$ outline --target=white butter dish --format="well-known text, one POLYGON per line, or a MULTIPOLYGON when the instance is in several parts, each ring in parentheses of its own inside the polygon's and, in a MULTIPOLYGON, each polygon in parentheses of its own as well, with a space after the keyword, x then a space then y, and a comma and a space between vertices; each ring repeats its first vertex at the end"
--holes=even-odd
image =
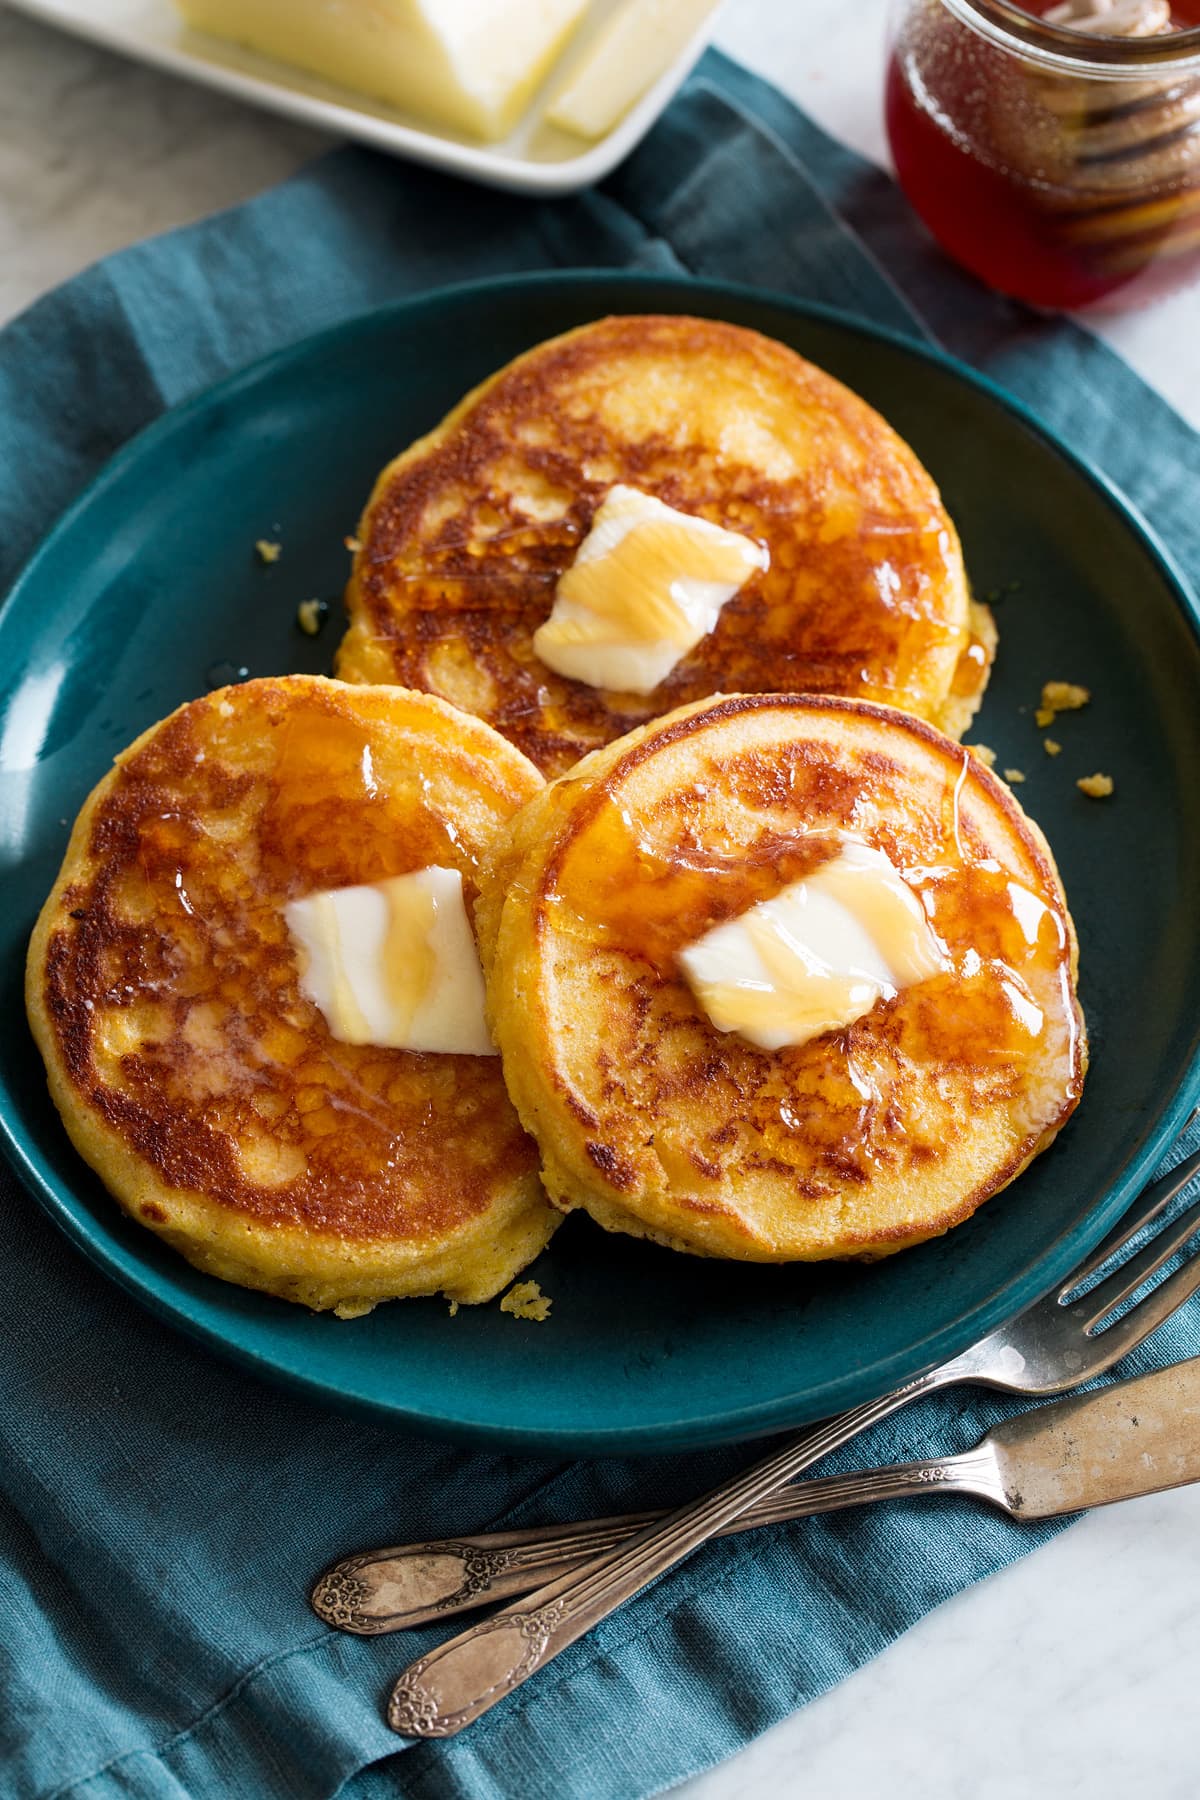
POLYGON ((581 24, 511 134, 488 144, 431 128, 380 103, 278 61, 186 28, 169 0, 7 0, 16 10, 91 42, 318 128, 491 186, 540 196, 574 192, 605 177, 646 134, 691 71, 711 36, 721 0, 697 0, 697 23, 690 37, 622 119, 598 141, 590 143, 547 122, 557 96, 573 79, 622 0, 592 0, 581 24))

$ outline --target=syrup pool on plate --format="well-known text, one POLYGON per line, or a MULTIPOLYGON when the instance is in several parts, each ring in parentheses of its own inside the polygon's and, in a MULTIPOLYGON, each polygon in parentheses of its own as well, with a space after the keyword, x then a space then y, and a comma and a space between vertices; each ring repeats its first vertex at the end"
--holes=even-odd
MULTIPOLYGON (((1200 57, 1193 53, 1149 68, 1117 65, 1106 75, 1042 65, 1015 43, 1009 48, 964 22, 972 7, 940 0, 911 0, 900 6, 886 86, 886 121, 897 174, 910 201, 949 253, 990 286, 1044 307, 1137 304, 1200 275, 1200 57)), ((1084 60, 1096 35, 1127 38, 1131 48, 1200 26, 1200 0, 1067 0, 1066 4, 1029 6, 1028 15, 1072 28, 1084 60)))

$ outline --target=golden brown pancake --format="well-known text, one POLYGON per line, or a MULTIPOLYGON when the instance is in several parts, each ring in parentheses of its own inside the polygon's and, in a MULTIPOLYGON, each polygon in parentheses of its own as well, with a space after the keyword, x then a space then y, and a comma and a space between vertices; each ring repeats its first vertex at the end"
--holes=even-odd
POLYGON ((27 1004, 54 1098, 74 1143, 132 1217, 164 1237, 198 1267, 229 1280, 349 1317, 390 1296, 439 1292, 466 1302, 490 1298, 546 1244, 555 1220, 537 1182, 537 1155, 505 1095, 498 1057, 423 1054, 338 1042, 302 991, 283 906, 308 892, 385 879, 434 863, 460 870, 470 911, 480 864, 516 809, 542 787, 537 770, 485 725, 428 696, 291 675, 222 690, 184 706, 125 750, 85 803, 29 949, 27 1004))
POLYGON ((682 709, 597 753, 526 805, 485 884, 478 919, 492 1020, 516 1110, 541 1147, 546 1190, 561 1208, 585 1207, 602 1225, 702 1254, 768 1262, 886 1254, 939 1234, 969 1216, 1048 1144, 1077 1104, 1085 1065, 1084 1027, 1075 996, 1076 939, 1054 863, 1042 834, 982 762, 922 721, 874 704, 808 696, 742 696, 682 709), (711 1024, 679 972, 678 951, 814 870, 843 844, 845 833, 883 851, 919 896, 951 968, 904 990, 844 1029, 771 1053, 711 1024))
POLYGON ((815 691, 868 697, 903 707, 959 736, 974 714, 986 682, 996 636, 989 613, 970 602, 957 535, 928 472, 878 413, 838 382, 779 343, 728 323, 681 316, 623 316, 592 323, 530 350, 475 390, 438 427, 383 470, 364 514, 347 599, 350 624, 336 669, 345 680, 398 683, 438 693, 491 722, 547 773, 560 773, 588 752, 684 702, 727 691, 815 691), (716 627, 648 697, 602 691, 554 673, 535 656, 531 641, 606 492, 621 482, 767 545, 771 566, 726 604, 716 627))

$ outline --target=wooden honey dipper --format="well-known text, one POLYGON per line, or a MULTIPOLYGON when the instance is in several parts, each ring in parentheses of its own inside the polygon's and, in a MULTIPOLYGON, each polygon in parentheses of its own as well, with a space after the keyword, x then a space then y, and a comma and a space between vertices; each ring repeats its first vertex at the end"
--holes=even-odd
MULTIPOLYGON (((1038 75, 1038 98, 1058 121, 1063 136, 1053 180, 1062 208, 1063 233, 1073 244, 1092 247, 1105 270, 1130 273, 1156 257, 1181 255, 1200 246, 1200 76, 1102 81, 1038 75)), ((1066 0, 1044 15, 1047 22, 1088 34, 1132 38, 1171 32, 1170 0, 1066 0)))

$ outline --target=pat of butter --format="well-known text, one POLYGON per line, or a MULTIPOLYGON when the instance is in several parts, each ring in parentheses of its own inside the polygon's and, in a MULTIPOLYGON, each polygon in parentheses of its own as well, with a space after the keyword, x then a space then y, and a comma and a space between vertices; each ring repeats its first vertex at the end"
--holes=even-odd
POLYGON ((180 11, 191 26, 249 47, 454 130, 493 140, 509 132, 585 11, 588 0, 176 0, 180 11))
POLYGON ((635 488, 616 484, 605 497, 571 567, 560 577, 551 614, 533 635, 533 651, 550 669, 594 687, 640 694, 651 693, 694 646, 715 627, 721 608, 753 574, 768 567, 768 551, 751 539, 675 509, 635 488))
POLYGON ((608 133, 684 50, 690 38, 714 7, 716 0, 625 0, 624 4, 613 14, 547 109, 547 121, 584 138, 597 139, 608 133))
POLYGON ((286 921, 300 956, 302 992, 321 1010, 333 1036, 343 1042, 428 1052, 485 1055, 497 1054, 485 1021, 483 976, 457 870, 435 866, 371 884, 317 892, 285 906, 286 921))
POLYGON ((839 853, 813 872, 736 919, 715 927, 678 955, 689 985, 717 1030, 737 1033, 765 1050, 774 1051, 850 1025, 882 1000, 949 967, 916 896, 884 853, 848 838, 839 853))

